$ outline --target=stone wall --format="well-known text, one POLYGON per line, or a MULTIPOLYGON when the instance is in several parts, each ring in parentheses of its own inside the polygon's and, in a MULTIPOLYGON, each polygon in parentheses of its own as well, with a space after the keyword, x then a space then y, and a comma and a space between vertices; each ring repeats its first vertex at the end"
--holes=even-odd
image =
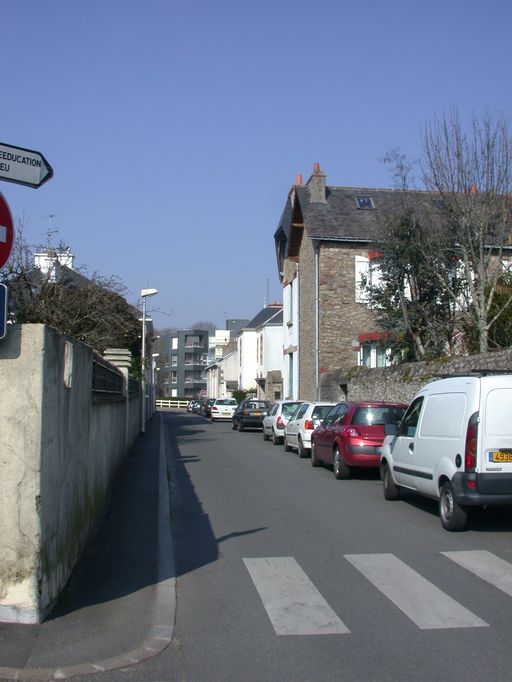
POLYGON ((434 379, 444 376, 467 374, 480 370, 509 370, 512 374, 512 349, 497 352, 468 356, 459 356, 431 362, 408 363, 386 368, 369 369, 362 367, 355 367, 348 370, 335 370, 324 374, 321 378, 321 399, 326 400, 380 400, 409 403, 420 388, 434 379))
POLYGON ((7 337, 0 342, 0 419, 2 426, 0 432, 0 620, 27 623, 40 622, 67 581, 105 502, 111 482, 122 459, 140 431, 140 396, 94 401, 92 395, 92 370, 94 351, 83 344, 65 339, 45 325, 11 325, 7 337))

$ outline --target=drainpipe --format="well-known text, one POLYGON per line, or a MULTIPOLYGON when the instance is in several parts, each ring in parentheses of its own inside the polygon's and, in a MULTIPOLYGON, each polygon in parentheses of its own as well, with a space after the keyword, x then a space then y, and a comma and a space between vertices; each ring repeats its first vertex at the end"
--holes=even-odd
POLYGON ((319 328, 320 316, 320 298, 319 283, 320 279, 319 274, 320 244, 318 241, 314 241, 315 257, 315 373, 316 395, 316 401, 320 400, 320 332, 319 328))

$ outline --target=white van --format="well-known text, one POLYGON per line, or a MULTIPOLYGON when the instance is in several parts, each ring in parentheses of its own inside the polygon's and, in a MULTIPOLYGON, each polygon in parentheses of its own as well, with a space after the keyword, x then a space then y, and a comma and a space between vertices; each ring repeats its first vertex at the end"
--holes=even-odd
POLYGON ((381 473, 384 495, 387 500, 397 499, 402 488, 439 500, 440 519, 444 528, 452 531, 461 530, 466 526, 469 508, 473 506, 500 505, 512 504, 512 374, 485 374, 441 379, 427 384, 415 397, 399 425, 387 425, 381 456, 381 473))

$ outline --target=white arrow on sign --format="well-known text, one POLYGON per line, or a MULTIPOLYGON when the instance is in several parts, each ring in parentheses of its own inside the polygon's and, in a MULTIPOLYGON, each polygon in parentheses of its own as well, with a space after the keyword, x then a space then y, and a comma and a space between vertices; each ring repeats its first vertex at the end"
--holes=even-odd
POLYGON ((3 180, 36 188, 40 186, 53 176, 53 170, 42 154, 36 151, 13 146, 4 143, 0 143, 0 180, 3 180))

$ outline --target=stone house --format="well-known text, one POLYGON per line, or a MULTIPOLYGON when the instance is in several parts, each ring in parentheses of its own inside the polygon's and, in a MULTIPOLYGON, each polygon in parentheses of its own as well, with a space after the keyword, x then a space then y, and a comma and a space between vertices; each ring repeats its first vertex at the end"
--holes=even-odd
POLYGON ((290 190, 283 213, 274 236, 279 276, 283 287, 283 397, 293 399, 322 399, 321 378, 324 373, 341 368, 347 370, 353 366, 381 367, 389 364, 386 349, 386 336, 377 323, 375 312, 367 304, 361 284, 361 276, 378 276, 378 268, 371 266, 378 263, 379 254, 371 249, 378 237, 383 218, 398 213, 403 207, 404 194, 413 197, 418 192, 361 188, 328 186, 319 165, 315 163, 313 175, 303 186, 300 176, 290 190))

